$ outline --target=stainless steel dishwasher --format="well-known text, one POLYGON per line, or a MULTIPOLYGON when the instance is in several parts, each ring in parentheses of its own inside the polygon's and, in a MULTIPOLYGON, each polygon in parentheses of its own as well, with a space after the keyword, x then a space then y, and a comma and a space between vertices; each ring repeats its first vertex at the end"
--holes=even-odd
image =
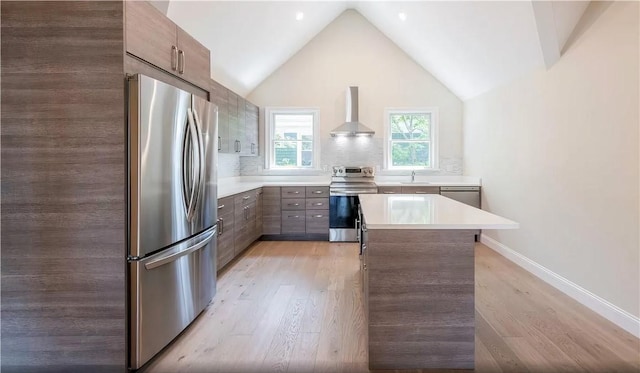
MULTIPOLYGON (((441 195, 477 208, 481 208, 480 187, 468 186, 451 186, 447 187, 441 187, 440 190, 441 195)), ((478 230, 476 233, 475 240, 478 241, 481 230, 478 230)))
POLYGON ((480 187, 476 186, 450 186, 446 187, 441 187, 440 190, 441 195, 455 200, 477 208, 481 208, 480 197, 480 187))

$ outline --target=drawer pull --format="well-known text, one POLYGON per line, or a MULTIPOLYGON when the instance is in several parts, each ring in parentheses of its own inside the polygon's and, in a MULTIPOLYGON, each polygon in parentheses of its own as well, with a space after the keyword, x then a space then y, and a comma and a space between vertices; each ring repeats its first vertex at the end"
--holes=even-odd
POLYGON ((324 216, 322 215, 315 215, 313 217, 317 218, 321 218, 324 216))
POLYGON ((319 190, 317 190, 312 192, 315 194, 323 194, 323 191, 319 190))
POLYGON ((220 206, 219 204, 218 209, 221 209, 225 207, 225 205, 223 204, 221 205, 220 206))
POLYGON ((290 191, 286 193, 290 194, 298 194, 301 192, 297 191, 290 191))
POLYGON ((297 203, 292 203, 294 204, 290 203, 287 205, 292 206, 298 206, 301 204, 297 203))
POLYGON ((296 218, 296 219, 300 217, 297 215, 294 216, 290 215, 289 214, 288 218, 296 218))
POLYGON ((314 206, 321 206, 325 203, 314 203, 314 206))
POLYGON ((244 195, 243 200, 247 200, 251 197, 249 196, 245 196, 244 195))

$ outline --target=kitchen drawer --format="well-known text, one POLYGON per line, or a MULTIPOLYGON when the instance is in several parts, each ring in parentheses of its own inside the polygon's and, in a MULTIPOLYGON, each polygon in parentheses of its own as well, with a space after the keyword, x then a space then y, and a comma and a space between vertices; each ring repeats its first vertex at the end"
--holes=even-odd
POLYGON ((218 216, 225 215, 231 213, 232 215, 234 208, 234 198, 233 196, 229 196, 224 198, 218 199, 218 216))
POLYGON ((306 197, 309 198, 328 197, 329 195, 329 187, 311 187, 307 186, 306 189, 306 197))
POLYGON ((288 210, 286 211, 282 211, 282 226, 281 230, 282 234, 305 234, 305 212, 297 210, 288 210))
POLYGON ((324 210, 329 208, 329 198, 307 198, 306 201, 306 209, 309 210, 324 210))
POLYGON ((439 194, 440 192, 440 187, 434 186, 402 186, 402 193, 405 194, 439 194))
POLYGON ((379 186, 378 189, 378 194, 401 194, 402 192, 402 187, 400 186, 379 186))
POLYGON ((329 210, 307 210, 306 213, 306 233, 312 233, 329 234, 329 210))
POLYGON ((256 189, 241 193, 234 195, 234 201, 236 208, 245 206, 250 203, 256 201, 256 193, 257 189, 256 189))
POLYGON ((305 187, 303 186, 301 187, 282 187, 281 190, 281 197, 284 198, 304 198, 305 196, 305 187))
POLYGON ((281 204, 282 211, 283 210, 305 210, 305 199, 303 198, 288 198, 290 199, 283 200, 281 204))

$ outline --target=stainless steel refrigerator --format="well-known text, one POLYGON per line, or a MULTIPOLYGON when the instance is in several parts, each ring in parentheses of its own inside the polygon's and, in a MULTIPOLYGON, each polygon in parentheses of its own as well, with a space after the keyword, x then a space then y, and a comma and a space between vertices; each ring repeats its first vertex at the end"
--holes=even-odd
POLYGON ((217 107, 205 100, 188 92, 143 75, 135 75, 128 79, 129 193, 129 250, 127 259, 129 268, 129 334, 130 340, 129 367, 137 370, 169 343, 193 321, 212 299, 216 290, 217 182, 217 107))

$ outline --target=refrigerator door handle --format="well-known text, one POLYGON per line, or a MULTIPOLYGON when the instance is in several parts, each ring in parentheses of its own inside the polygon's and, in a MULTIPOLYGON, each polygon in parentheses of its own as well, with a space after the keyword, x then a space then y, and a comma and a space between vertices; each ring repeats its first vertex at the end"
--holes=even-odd
POLYGON ((187 220, 190 221, 192 220, 194 215, 198 188, 199 188, 198 184, 200 183, 200 170, 201 170, 199 154, 200 150, 198 149, 200 148, 198 138, 195 127, 194 121, 194 117, 192 113, 191 108, 187 108, 187 115, 189 132, 191 137, 191 147, 193 152, 196 152, 196 145, 198 148, 197 153, 198 155, 192 158, 197 162, 195 167, 193 167, 193 171, 191 187, 188 206, 187 211, 187 220))
POLYGON ((207 231, 201 241, 194 244, 176 252, 167 253, 150 261, 145 264, 145 269, 150 270, 172 262, 188 254, 198 250, 207 245, 215 236, 217 232, 217 228, 218 227, 214 226, 207 231))
MULTIPOLYGON (((197 112, 194 107, 193 112, 195 123, 196 132, 198 139, 198 153, 199 159, 198 164, 200 168, 199 172, 198 189, 196 189, 198 197, 202 194, 205 181, 205 164, 204 143, 202 133, 202 128, 200 118, 197 112)), ((198 198, 195 205, 199 205, 201 203, 200 198, 198 198)))

